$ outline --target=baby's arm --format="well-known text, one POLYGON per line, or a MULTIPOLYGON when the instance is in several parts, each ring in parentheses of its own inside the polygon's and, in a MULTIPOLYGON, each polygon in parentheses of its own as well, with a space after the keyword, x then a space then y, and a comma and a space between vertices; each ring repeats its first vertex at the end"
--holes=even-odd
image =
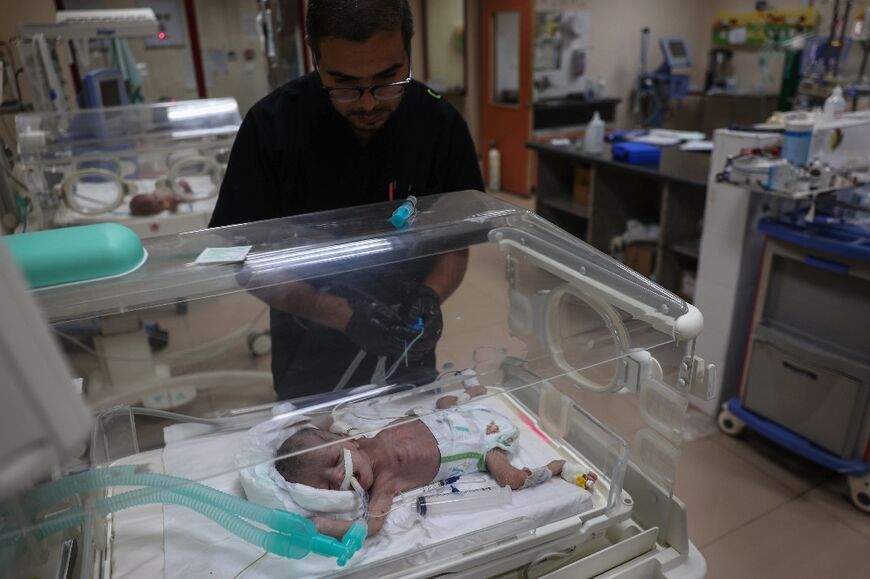
MULTIPOLYGON (((377 488, 373 488, 369 506, 368 536, 374 535, 382 528, 386 518, 386 514, 391 510, 393 499, 398 491, 385 491, 377 488)), ((314 517, 314 521, 319 532, 336 538, 341 539, 355 521, 347 520, 339 520, 323 517, 314 517)))
MULTIPOLYGON (((504 451, 498 448, 494 448, 487 453, 485 459, 487 468, 492 476, 500 486, 508 486, 513 490, 517 490, 523 487, 526 481, 532 473, 525 469, 519 469, 513 466, 504 451)), ((565 463, 565 460, 555 460, 550 462, 547 466, 553 476, 560 474, 565 463)))
MULTIPOLYGON (((436 401, 436 409, 445 409, 456 405, 458 401, 458 396, 451 395, 447 395, 440 398, 436 401)), ((465 389, 465 392, 472 398, 487 394, 486 386, 475 386, 465 389)))

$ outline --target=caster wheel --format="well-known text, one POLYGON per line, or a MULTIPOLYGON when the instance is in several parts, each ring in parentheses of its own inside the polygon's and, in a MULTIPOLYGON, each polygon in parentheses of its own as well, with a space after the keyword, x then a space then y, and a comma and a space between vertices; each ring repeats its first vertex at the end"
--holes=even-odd
POLYGON ((848 477, 848 481, 850 492, 850 496, 853 503, 858 509, 866 513, 870 514, 870 473, 862 477, 848 477))
POLYGON ((721 430, 725 433, 732 436, 739 436, 745 429, 747 425, 724 406, 718 417, 718 424, 721 430))
POLYGON ((188 313, 189 305, 187 301, 183 300, 179 300, 175 302, 175 306, 176 314, 182 316, 186 315, 188 313))
POLYGON ((271 336, 269 332, 256 332, 248 335, 247 341, 248 343, 248 347, 252 355, 257 356, 263 356, 268 355, 271 351, 272 344, 271 340, 271 336))

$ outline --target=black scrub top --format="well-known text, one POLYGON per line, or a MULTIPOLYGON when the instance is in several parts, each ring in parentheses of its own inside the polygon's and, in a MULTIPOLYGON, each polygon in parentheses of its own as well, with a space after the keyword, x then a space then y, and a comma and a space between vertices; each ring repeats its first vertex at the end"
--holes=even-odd
MULTIPOLYGON (((475 149, 464 120, 451 105, 424 85, 412 80, 398 108, 365 147, 360 145, 348 122, 335 111, 324 92, 315 73, 289 82, 252 106, 237 133, 210 227, 216 227, 379 202, 388 200, 391 183, 395 183, 396 199, 470 189, 483 191, 483 182, 475 149)), ((334 390, 361 348, 337 331, 311 321, 271 309, 272 367, 275 388, 280 398, 291 398, 334 390)), ((337 285, 349 287, 394 307, 401 300, 400 289, 408 283, 421 283, 432 266, 432 258, 339 276, 329 280, 319 280, 314 284, 327 292, 337 285)), ((418 361, 400 367, 389 382, 425 383, 435 377, 435 351, 418 361)), ((378 361, 374 355, 366 355, 344 387, 351 387, 369 383, 378 361)), ((395 360, 388 358, 385 362, 388 369, 395 360)))

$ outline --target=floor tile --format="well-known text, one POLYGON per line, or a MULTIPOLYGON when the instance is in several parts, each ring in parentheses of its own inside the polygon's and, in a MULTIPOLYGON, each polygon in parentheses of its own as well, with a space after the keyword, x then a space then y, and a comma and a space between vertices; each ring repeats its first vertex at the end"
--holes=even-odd
POLYGON ((710 438, 719 446, 744 460, 766 475, 795 493, 802 493, 833 477, 831 472, 791 452, 750 430, 746 430, 738 437, 733 437, 720 432, 710 438))
MULTIPOLYGON (((825 483, 813 489, 803 496, 804 498, 834 517, 844 524, 870 538, 870 514, 864 512, 855 507, 851 501, 846 477, 835 475, 825 483)), ((868 553, 868 570, 870 570, 870 553, 868 553)))
POLYGON ((805 579, 834 578, 841 579, 866 578, 870 569, 870 544, 866 536, 850 528, 808 500, 797 498, 754 520, 714 542, 701 548, 707 563, 709 579, 744 577, 805 579))
POLYGON ((771 511, 796 497, 798 493, 759 470, 755 466, 707 438, 684 444, 677 477, 676 494, 687 506, 690 539, 699 547, 704 546, 762 515, 771 511))

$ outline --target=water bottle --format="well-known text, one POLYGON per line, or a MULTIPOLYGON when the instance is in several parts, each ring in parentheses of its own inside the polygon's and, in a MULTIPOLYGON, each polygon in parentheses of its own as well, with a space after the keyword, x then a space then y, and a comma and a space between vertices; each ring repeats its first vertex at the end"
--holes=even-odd
POLYGON ((598 154, 603 151, 604 141, 604 123, 601 119, 598 111, 595 111, 591 122, 587 125, 584 137, 584 144, 583 148, 584 152, 592 154, 598 154))
POLYGON ((495 141, 491 141, 488 153, 488 167, 489 173, 488 190, 491 192, 496 192, 501 190, 501 186, 500 163, 501 163, 500 152, 495 141))
POLYGON ((842 89, 838 84, 833 90, 832 94, 826 100, 824 104, 823 111, 824 121, 832 121, 840 118, 845 111, 846 105, 842 89))

